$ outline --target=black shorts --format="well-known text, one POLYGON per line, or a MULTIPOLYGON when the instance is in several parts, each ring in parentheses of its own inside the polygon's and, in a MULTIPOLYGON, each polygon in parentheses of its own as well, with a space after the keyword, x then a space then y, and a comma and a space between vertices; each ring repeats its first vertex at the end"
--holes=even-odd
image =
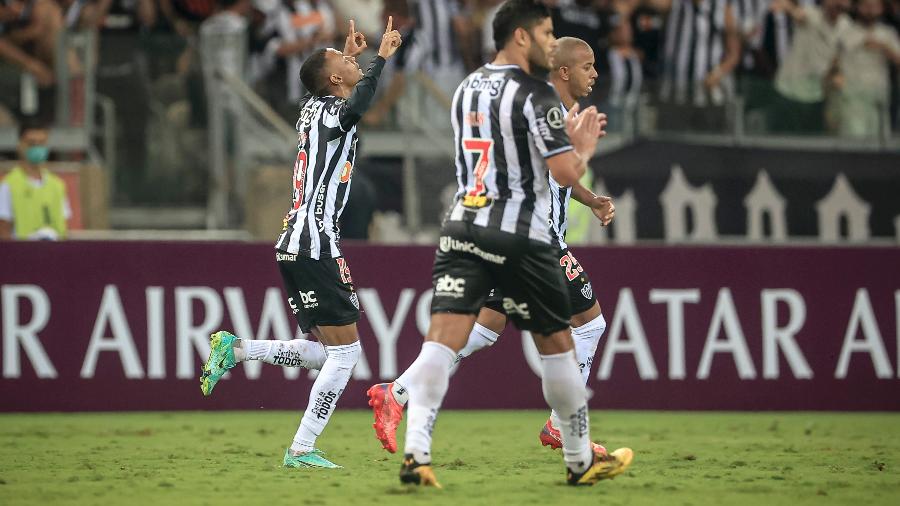
POLYGON ((314 326, 339 326, 353 324, 360 318, 358 297, 353 286, 348 265, 343 257, 316 260, 298 255, 277 251, 276 258, 288 297, 288 302, 300 328, 305 333, 309 333, 314 326))
MULTIPOLYGON (((558 263, 565 277, 571 304, 572 316, 580 314, 592 308, 596 302, 591 282, 581 265, 568 249, 558 250, 558 263)), ((503 295, 499 289, 493 289, 485 302, 485 307, 501 313, 505 313, 503 306, 503 295)))
POLYGON ((503 294, 502 305, 505 312, 518 328, 542 334, 549 334, 568 327, 571 313, 568 293, 562 272, 557 266, 556 249, 548 244, 542 243, 517 235, 455 221, 447 221, 443 227, 433 269, 433 294, 431 314, 445 312, 477 315, 484 304, 490 291, 496 286, 503 294))

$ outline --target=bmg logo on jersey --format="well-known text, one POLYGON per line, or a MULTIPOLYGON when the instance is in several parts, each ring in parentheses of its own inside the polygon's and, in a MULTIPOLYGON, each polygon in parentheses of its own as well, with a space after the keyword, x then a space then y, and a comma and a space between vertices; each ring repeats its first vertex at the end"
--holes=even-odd
POLYGON ((309 291, 307 292, 299 291, 300 298, 304 308, 307 309, 314 308, 319 306, 315 291, 309 291))
POLYGON ((505 297, 503 300, 503 307, 505 312, 510 315, 517 315, 526 320, 530 320, 530 313, 527 303, 518 304, 512 298, 505 297))
POLYGON ((465 279, 461 278, 454 278, 448 275, 445 275, 438 279, 435 288, 435 296, 440 297, 445 297, 460 298, 464 296, 465 288, 465 279))
POLYGON ((495 74, 486 78, 476 75, 472 77, 463 83, 462 87, 478 91, 485 91, 489 92, 491 98, 497 98, 499 95, 505 81, 503 74, 495 74))

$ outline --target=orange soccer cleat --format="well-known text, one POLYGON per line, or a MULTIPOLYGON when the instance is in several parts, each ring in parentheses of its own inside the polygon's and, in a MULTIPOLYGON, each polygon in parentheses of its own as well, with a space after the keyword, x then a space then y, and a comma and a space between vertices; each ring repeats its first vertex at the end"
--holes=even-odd
POLYGON ((373 426, 377 439, 381 442, 384 449, 391 453, 396 453, 397 449, 396 432, 403 415, 403 405, 396 400, 391 389, 393 383, 380 383, 372 386, 367 392, 369 399, 368 404, 373 408, 374 420, 373 426))
MULTIPOLYGON (((549 418, 539 435, 540 441, 543 446, 548 446, 552 449, 558 449, 562 447, 562 441, 560 431, 552 425, 552 422, 549 418)), ((607 455, 607 449, 598 443, 592 442, 592 450, 599 455, 607 455)))

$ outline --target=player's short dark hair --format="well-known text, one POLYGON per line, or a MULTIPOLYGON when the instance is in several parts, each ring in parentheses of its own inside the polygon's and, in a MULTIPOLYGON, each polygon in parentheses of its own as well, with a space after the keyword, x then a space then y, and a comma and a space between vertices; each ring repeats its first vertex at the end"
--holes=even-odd
POLYGON ((47 122, 40 118, 35 116, 20 116, 18 119, 18 138, 22 139, 26 132, 33 130, 49 130, 49 126, 47 122))
POLYGON ((300 69, 300 78, 301 82, 308 92, 318 96, 323 96, 327 91, 327 83, 325 82, 327 78, 325 70, 327 49, 322 48, 316 51, 305 60, 300 69))
POLYGON ((537 0, 507 0, 498 10, 493 21, 493 37, 496 51, 501 51, 518 27, 529 30, 546 18, 550 17, 550 12, 547 6, 537 0))

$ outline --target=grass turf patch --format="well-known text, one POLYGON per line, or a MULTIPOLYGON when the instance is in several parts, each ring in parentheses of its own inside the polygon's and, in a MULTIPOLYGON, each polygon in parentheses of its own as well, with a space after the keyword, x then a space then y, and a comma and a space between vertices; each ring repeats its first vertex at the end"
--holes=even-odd
POLYGON ((548 414, 542 411, 448 411, 441 414, 435 430, 434 453, 436 472, 444 491, 404 487, 396 480, 401 456, 386 454, 374 438, 370 412, 338 410, 317 445, 344 470, 301 470, 281 468, 281 459, 301 416, 291 412, 205 412, 0 415, 0 504, 260 504, 271 506, 278 504, 470 504, 739 505, 868 504, 898 504, 900 493, 900 415, 877 413, 751 413, 591 412, 592 436, 610 448, 629 445, 637 453, 631 470, 614 480, 578 489, 565 486, 561 453, 539 446, 537 436, 548 414))

